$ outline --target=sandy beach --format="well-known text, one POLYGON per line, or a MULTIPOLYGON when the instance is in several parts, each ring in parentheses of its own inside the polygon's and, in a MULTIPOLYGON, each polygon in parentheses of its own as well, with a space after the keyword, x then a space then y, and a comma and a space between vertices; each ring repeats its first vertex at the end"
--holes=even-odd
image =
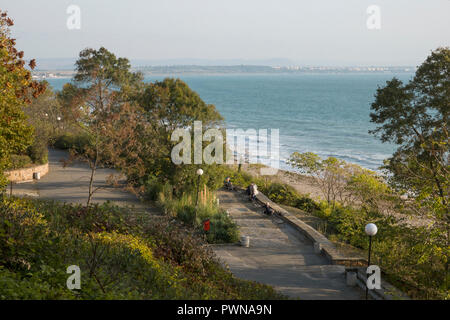
MULTIPOLYGON (((293 172, 279 169, 275 175, 266 175, 262 176, 260 173, 261 164, 253 165, 255 164, 242 164, 242 170, 250 174, 258 177, 262 177, 271 181, 286 184, 294 188, 299 193, 303 195, 307 195, 316 201, 324 199, 323 193, 317 185, 315 185, 313 178, 308 176, 293 172)), ((433 223, 429 218, 416 215, 412 216, 403 214, 396 212, 388 211, 390 212, 385 212, 386 215, 393 216, 397 219, 401 219, 401 223, 415 227, 428 225, 433 223)))

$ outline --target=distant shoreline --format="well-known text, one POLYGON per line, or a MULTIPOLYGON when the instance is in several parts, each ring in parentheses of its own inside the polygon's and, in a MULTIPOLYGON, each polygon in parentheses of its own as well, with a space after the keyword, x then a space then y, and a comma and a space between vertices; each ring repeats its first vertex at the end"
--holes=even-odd
MULTIPOLYGON (((239 75, 243 74, 250 75, 273 75, 322 74, 382 74, 405 73, 413 73, 416 67, 410 66, 398 66, 394 67, 380 66, 359 66, 339 67, 317 66, 268 66, 246 65, 222 66, 182 65, 168 65, 166 66, 142 66, 132 67, 132 70, 142 72, 144 76, 185 75, 239 75)), ((72 77, 75 73, 74 69, 59 68, 49 69, 35 70, 32 75, 38 78, 59 78, 72 77)))
MULTIPOLYGON (((178 72, 156 73, 143 73, 143 77, 169 77, 192 76, 296 76, 303 75, 307 76, 324 75, 379 75, 383 74, 387 75, 406 74, 415 74, 412 72, 400 72, 388 71, 380 72, 382 71, 374 72, 330 72, 332 71, 324 72, 298 72, 294 73, 286 72, 275 72, 271 73, 265 72, 210 72, 206 73, 198 72, 189 72, 178 72)), ((46 76, 45 74, 50 72, 38 71, 33 73, 33 79, 38 81, 47 80, 54 80, 67 79, 68 83, 73 77, 76 73, 64 75, 50 76, 46 76)), ((56 70, 51 72, 57 72, 56 70)))

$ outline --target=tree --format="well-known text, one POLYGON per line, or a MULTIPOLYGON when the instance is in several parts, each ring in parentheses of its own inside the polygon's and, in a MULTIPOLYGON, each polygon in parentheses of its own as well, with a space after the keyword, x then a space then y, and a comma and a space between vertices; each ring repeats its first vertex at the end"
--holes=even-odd
POLYGON ((362 170, 359 166, 353 165, 345 162, 334 157, 330 157, 326 159, 322 159, 317 155, 311 152, 302 153, 294 152, 290 157, 287 162, 301 173, 306 174, 312 177, 324 196, 327 202, 334 207, 337 201, 346 202, 347 198, 346 189, 348 181, 358 172, 362 170))
POLYGON ((39 97, 30 99, 32 100, 31 104, 24 109, 24 111, 27 116, 29 123, 34 127, 34 142, 28 148, 27 152, 34 163, 45 164, 48 160, 48 144, 52 145, 59 134, 65 130, 65 124, 64 117, 62 117, 61 106, 55 94, 45 80, 46 89, 39 97))
POLYGON ((385 168, 392 173, 391 182, 398 187, 412 191, 418 199, 429 201, 440 208, 435 213, 444 211, 448 215, 449 177, 449 138, 450 84, 450 48, 439 48, 433 52, 418 69, 414 78, 407 85, 395 78, 387 82, 386 86, 378 89, 372 106, 371 121, 379 125, 376 129, 369 132, 380 137, 382 142, 390 142, 398 145, 398 149, 386 163, 385 168))
POLYGON ((418 206, 436 222, 430 229, 430 237, 425 244, 432 250, 438 248, 446 267, 448 279, 449 245, 450 234, 449 193, 449 128, 450 94, 450 47, 436 49, 430 54, 422 65, 418 67, 415 76, 409 83, 405 84, 395 78, 387 82, 385 86, 378 88, 372 108, 371 119, 378 127, 370 132, 380 137, 382 142, 391 142, 398 146, 397 150, 385 163, 384 168, 389 171, 391 184, 397 188, 407 190, 413 194, 418 206))
MULTIPOLYGON (((157 177, 178 187, 191 183, 195 178, 195 165, 175 165, 171 159, 171 150, 178 142, 171 141, 171 136, 174 130, 178 128, 185 128, 192 131, 194 121, 202 121, 202 126, 204 130, 209 128, 218 127, 223 119, 213 104, 206 104, 197 93, 192 90, 186 83, 179 79, 166 78, 162 81, 158 81, 148 84, 143 93, 138 100, 139 105, 144 109, 149 126, 149 135, 155 137, 156 153, 151 157, 145 156, 145 158, 148 178, 157 177)), ((206 172, 209 170, 203 166, 206 172)))
MULTIPOLYGON (((33 128, 28 123, 22 107, 30 103, 32 97, 38 97, 45 89, 45 85, 32 81, 30 71, 25 68, 24 53, 15 48, 15 39, 10 37, 10 27, 13 26, 13 21, 7 16, 6 12, 0 11, 0 188, 6 184, 6 180, 3 174, 4 169, 10 164, 10 154, 23 152, 33 141, 33 128)), ((32 70, 35 66, 35 61, 31 59, 29 66, 32 70)))
POLYGON ((361 168, 357 172, 353 174, 347 182, 345 189, 348 198, 354 206, 359 206, 367 212, 372 211, 381 213, 387 209, 392 210, 392 207, 395 206, 397 197, 393 194, 388 186, 381 178, 381 177, 371 170, 361 168))
POLYGON ((157 81, 148 85, 139 101, 146 112, 151 122, 158 123, 160 128, 164 128, 165 132, 171 132, 178 128, 192 126, 194 121, 202 121, 205 128, 211 127, 220 124, 223 118, 218 112, 214 105, 206 104, 195 91, 192 90, 186 83, 179 79, 167 78, 162 81, 157 81))
POLYGON ((111 165, 131 173, 140 161, 139 153, 136 149, 140 140, 136 139, 135 133, 139 134, 140 118, 138 108, 132 101, 132 97, 138 90, 143 76, 139 73, 131 73, 129 61, 124 58, 118 58, 103 47, 98 50, 86 49, 80 52, 80 57, 76 63, 76 73, 74 77, 75 84, 65 86, 59 96, 66 114, 70 116, 83 132, 88 136, 89 142, 82 150, 72 150, 73 154, 86 160, 89 164, 91 170, 87 206, 91 204, 93 195, 96 190, 93 183, 97 168, 101 165, 111 165), (133 166, 128 165, 133 161, 133 166))

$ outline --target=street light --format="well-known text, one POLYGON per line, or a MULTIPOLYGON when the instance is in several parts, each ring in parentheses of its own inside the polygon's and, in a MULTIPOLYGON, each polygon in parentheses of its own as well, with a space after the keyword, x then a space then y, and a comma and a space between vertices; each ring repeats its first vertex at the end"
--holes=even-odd
MULTIPOLYGON (((369 237, 369 245, 368 258, 368 262, 367 266, 369 267, 370 265, 371 255, 372 237, 375 236, 378 230, 376 225, 372 223, 370 223, 365 226, 365 232, 369 237)), ((368 298, 368 293, 367 280, 366 283, 366 301, 368 298)))
POLYGON ((196 207, 198 204, 199 193, 200 181, 202 174, 203 176, 203 171, 201 168, 197 170, 196 173, 198 175, 197 190, 196 207))
MULTIPOLYGON (((196 172, 197 176, 198 174, 197 188, 196 203, 196 207, 198 206, 199 194, 200 181, 202 174, 203 176, 203 171, 200 167, 196 172)), ((195 209, 194 218, 194 225, 196 221, 197 209, 195 209)))
POLYGON ((61 124, 61 120, 63 119, 59 116, 57 116, 56 120, 57 118, 57 125, 58 129, 62 130, 60 129, 62 129, 61 124))

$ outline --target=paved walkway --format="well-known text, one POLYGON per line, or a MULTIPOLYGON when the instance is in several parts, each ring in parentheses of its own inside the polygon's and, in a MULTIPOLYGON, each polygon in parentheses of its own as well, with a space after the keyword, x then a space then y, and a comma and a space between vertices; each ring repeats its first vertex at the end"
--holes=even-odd
MULTIPOLYGON (((71 203, 87 204, 88 192, 90 176, 90 170, 87 163, 76 161, 69 165, 64 167, 61 160, 67 160, 70 155, 65 151, 49 149, 49 173, 41 178, 41 180, 33 182, 16 184, 13 185, 13 195, 21 196, 36 197, 61 201, 71 203)), ((135 195, 120 188, 115 188, 106 182, 109 176, 119 172, 109 169, 98 169, 94 177, 94 187, 99 189, 94 193, 92 203, 102 203, 109 200, 115 204, 121 206, 135 207, 136 209, 148 211, 153 209, 148 205, 142 203, 135 195)), ((9 194, 9 186, 7 190, 9 194)))
MULTIPOLYGON (((361 291, 345 286, 344 267, 329 264, 325 257, 320 256, 314 253, 312 245, 295 230, 278 219, 268 217, 261 213, 261 209, 254 204, 249 202, 245 196, 236 192, 220 191, 219 196, 222 206, 229 211, 240 227, 241 235, 250 235, 250 249, 234 245, 214 246, 214 251, 230 268, 237 277, 268 284, 273 286, 281 292, 291 297, 298 297, 302 299, 357 299, 362 298, 361 291)), ((60 160, 68 158, 68 152, 57 150, 49 150, 49 173, 37 182, 14 184, 13 195, 36 197, 51 199, 72 203, 86 203, 87 199, 90 171, 86 163, 76 162, 64 168, 60 160)), ((151 213, 158 213, 157 209, 141 202, 133 194, 111 186, 106 183, 108 176, 117 172, 110 169, 100 169, 96 172, 94 185, 101 188, 94 195, 93 202, 101 203, 109 200, 120 206, 133 206, 137 209, 151 213)))
POLYGON ((250 248, 234 245, 220 245, 214 247, 215 252, 237 277, 271 285, 284 294, 294 298, 307 299, 327 299, 354 300, 363 298, 363 292, 356 288, 346 286, 344 266, 330 265, 326 258, 314 253, 313 245, 297 231, 278 218, 264 215, 261 208, 254 203, 250 203, 248 199, 243 193, 236 191, 222 191, 218 194, 221 206, 229 212, 231 217, 236 221, 240 228, 241 235, 250 236, 250 248))

